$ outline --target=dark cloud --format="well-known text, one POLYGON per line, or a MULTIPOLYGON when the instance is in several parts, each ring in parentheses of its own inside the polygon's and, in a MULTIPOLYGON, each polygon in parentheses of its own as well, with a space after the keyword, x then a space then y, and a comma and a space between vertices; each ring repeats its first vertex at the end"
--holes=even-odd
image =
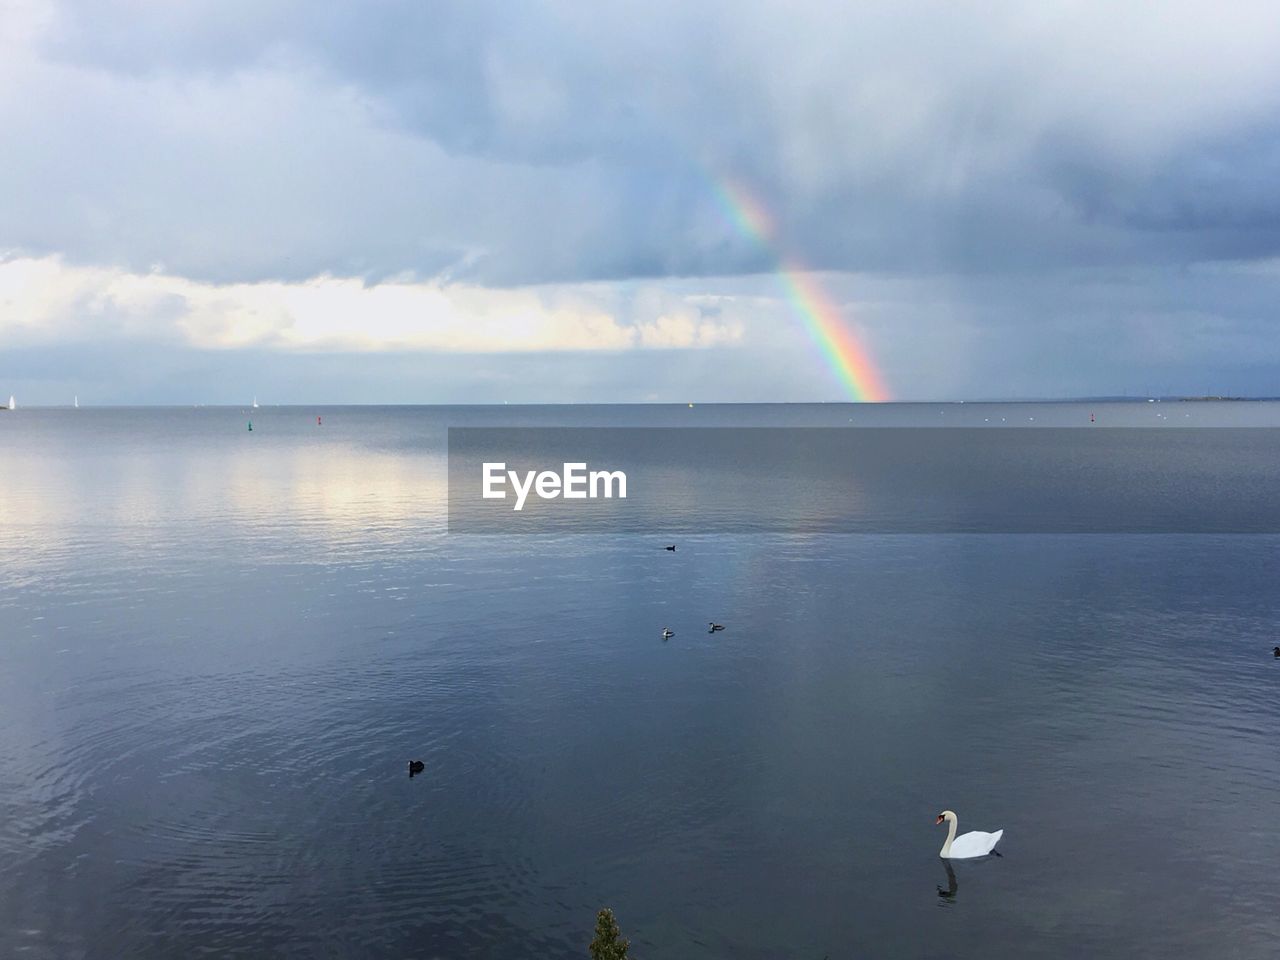
POLYGON ((1253 324, 1273 320, 1261 304, 1274 292, 1275 276, 1258 274, 1243 292, 1195 271, 1206 262, 1258 262, 1280 255, 1280 7, 1270 3, 1150 5, 1140 2, 999 4, 977 9, 942 3, 698 3, 440 2, 309 3, 230 0, 141 5, 123 0, 60 2, 7 52, 0 116, 8 144, 1 159, 0 248, 220 283, 319 276, 444 278, 488 285, 731 277, 771 270, 780 252, 814 268, 863 278, 904 278, 894 323, 915 333, 899 343, 887 326, 876 335, 884 353, 905 366, 925 317, 943 339, 1001 334, 988 348, 1020 350, 1046 378, 1072 333, 1061 304, 1091 311, 1089 290, 1065 290, 1063 277, 1120 277, 1085 325, 1118 310, 1139 326, 1156 316, 1194 340, 1205 316, 1223 317, 1226 341, 1254 344, 1253 324), (713 180, 728 172, 750 186, 775 221, 777 249, 767 249, 726 221, 713 196, 713 180), (1027 329, 1015 338, 1005 318, 1027 329))
POLYGON ((745 9, 737 4, 404 3, 367 4, 208 2, 140 7, 132 3, 64 3, 38 42, 43 56, 63 66, 107 73, 85 100, 73 89, 55 90, 42 115, 68 151, 90 151, 98 168, 91 194, 70 192, 42 227, 10 222, 8 244, 132 263, 158 261, 189 275, 219 279, 303 276, 325 271, 377 278, 403 271, 429 276, 451 268, 471 279, 496 284, 745 272, 766 267, 770 257, 717 222, 708 179, 730 171, 754 187, 778 219, 784 247, 821 269, 909 271, 1013 269, 1125 260, 1146 263, 1274 254, 1279 145, 1274 117, 1280 44, 1251 42, 1230 32, 1276 26, 1274 9, 1239 7, 1227 19, 1207 7, 1144 23, 1141 6, 1049 6, 1040 18, 1010 8, 973 16, 943 4, 867 5, 851 10, 813 3, 745 9), (1176 33, 1203 28, 1207 54, 1176 33), (1194 68, 1203 82, 1174 75, 1194 68))

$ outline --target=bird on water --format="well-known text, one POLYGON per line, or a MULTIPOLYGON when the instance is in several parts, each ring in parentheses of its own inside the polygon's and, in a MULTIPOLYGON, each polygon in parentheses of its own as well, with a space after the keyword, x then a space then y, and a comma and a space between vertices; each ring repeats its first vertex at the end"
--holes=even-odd
POLYGON ((947 859, 972 859, 990 855, 1001 856, 994 848, 1002 837, 1003 828, 994 832, 972 831, 957 837, 958 816, 952 811, 946 810, 937 815, 935 824, 948 823, 948 835, 938 856, 947 859))
POLYGON ((718 624, 714 622, 709 622, 709 630, 708 632, 712 633, 725 630, 725 626, 718 624))
POLYGON ((664 640, 672 637, 675 635, 673 631, 668 628, 664 628, 662 632, 662 636, 664 640))
POLYGON ((420 760, 412 760, 408 762, 409 776, 411 778, 418 774, 423 772, 425 768, 425 763, 420 760))
POLYGON ((676 550, 676 545, 668 545, 664 547, 665 550, 673 552, 676 550))

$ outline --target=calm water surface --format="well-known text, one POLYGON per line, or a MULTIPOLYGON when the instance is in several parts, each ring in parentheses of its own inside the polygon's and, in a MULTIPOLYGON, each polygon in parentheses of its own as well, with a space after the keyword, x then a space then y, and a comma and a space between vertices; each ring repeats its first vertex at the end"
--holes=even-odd
MULTIPOLYGON (((1082 423, 1087 406, 961 405, 893 406, 36 410, 0 415, 0 956, 583 957, 598 906, 613 905, 640 958, 1039 957, 1274 957, 1280 950, 1276 865, 1280 862, 1280 696, 1277 536, 720 535, 683 538, 674 555, 646 536, 472 537, 445 534, 444 436, 447 425, 821 425, 1082 423), (937 856, 943 807, 959 811, 962 830, 1004 828, 1003 859, 954 865, 954 885, 937 856), (424 759, 427 773, 409 781, 408 758, 424 759)), ((1280 425, 1274 404, 1160 404, 1094 406, 1109 425, 1280 425)))

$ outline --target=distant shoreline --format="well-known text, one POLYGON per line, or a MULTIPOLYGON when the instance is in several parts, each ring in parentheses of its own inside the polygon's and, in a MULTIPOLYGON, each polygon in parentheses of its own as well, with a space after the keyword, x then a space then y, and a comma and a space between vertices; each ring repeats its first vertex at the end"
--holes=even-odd
MULTIPOLYGON (((1116 396, 1004 399, 947 399, 880 401, 875 402, 842 400, 678 401, 542 401, 498 402, 412 402, 390 403, 366 402, 295 402, 275 404, 263 404, 256 408, 240 403, 175 403, 117 404, 108 403, 76 407, 64 404, 24 403, 24 409, 101 410, 148 409, 274 410, 365 407, 372 408, 474 408, 508 407, 665 406, 683 407, 718 406, 797 406, 842 405, 861 407, 983 404, 987 405, 1163 403, 1184 402, 1196 403, 1207 402, 1255 403, 1280 401, 1278 396, 1222 396, 1218 395, 1176 396, 1116 396)), ((11 412, 7 406, 0 405, 0 411, 11 412)))

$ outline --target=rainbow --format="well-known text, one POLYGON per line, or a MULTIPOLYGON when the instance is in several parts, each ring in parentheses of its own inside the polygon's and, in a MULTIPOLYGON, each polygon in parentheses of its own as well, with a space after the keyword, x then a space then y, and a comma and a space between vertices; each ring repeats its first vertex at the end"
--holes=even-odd
MULTIPOLYGON (((777 274, 788 302, 852 399, 856 401, 881 402, 889 400, 889 394, 870 354, 843 322, 840 308, 825 291, 813 272, 797 261, 779 257, 777 274)), ((722 212, 738 233, 772 252, 778 248, 776 226, 764 206, 741 185, 726 177, 711 177, 713 192, 722 212)))

